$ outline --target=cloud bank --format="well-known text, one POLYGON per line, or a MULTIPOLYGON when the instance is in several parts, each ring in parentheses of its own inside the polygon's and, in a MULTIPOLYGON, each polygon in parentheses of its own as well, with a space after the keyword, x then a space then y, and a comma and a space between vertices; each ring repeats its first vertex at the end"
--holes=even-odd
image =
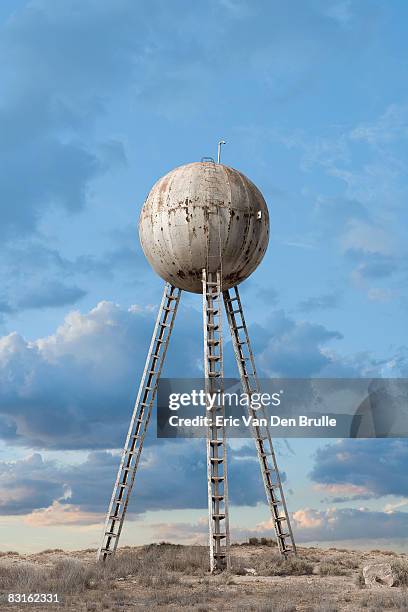
MULTIPOLYGON (((363 498, 390 495, 408 496, 408 476, 406 468, 408 461, 408 440, 404 439, 345 439, 325 446, 317 451, 314 458, 314 466, 311 472, 310 477, 314 482, 324 486, 347 486, 364 488, 359 492, 363 498)), ((358 492, 353 491, 353 497, 358 499, 358 492)))
MULTIPOLYGON (((115 303, 104 301, 85 314, 75 311, 69 313, 60 327, 50 336, 29 342, 15 332, 0 338, 0 438, 7 442, 32 448, 63 449, 100 449, 121 447, 142 371, 154 323, 155 309, 133 306, 125 310, 115 303)), ((333 360, 324 351, 324 344, 341 336, 336 332, 327 331, 324 326, 294 321, 282 312, 272 314, 267 328, 254 325, 254 348, 259 357, 260 371, 263 375, 306 376, 316 374, 333 360)), ((200 377, 202 369, 201 314, 194 309, 181 304, 163 373, 166 376, 200 377)), ((238 375, 230 342, 226 351, 226 373, 238 375)))

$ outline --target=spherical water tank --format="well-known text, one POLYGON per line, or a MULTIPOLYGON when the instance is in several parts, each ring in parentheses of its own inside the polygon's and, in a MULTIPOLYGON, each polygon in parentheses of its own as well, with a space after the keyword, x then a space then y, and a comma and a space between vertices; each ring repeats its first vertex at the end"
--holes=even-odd
POLYGON ((166 281, 184 290, 196 293, 202 292, 202 271, 205 267, 210 272, 222 271, 222 290, 228 289, 249 277, 261 261, 267 248, 269 236, 269 217, 266 203, 260 191, 246 176, 231 167, 209 161, 186 164, 173 170, 157 181, 150 192, 142 209, 139 224, 140 241, 145 255, 153 269, 166 281))

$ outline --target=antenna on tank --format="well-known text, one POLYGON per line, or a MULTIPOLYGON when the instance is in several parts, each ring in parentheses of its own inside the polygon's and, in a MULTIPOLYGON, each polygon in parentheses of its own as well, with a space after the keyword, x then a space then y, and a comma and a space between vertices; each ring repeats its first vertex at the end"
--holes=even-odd
POLYGON ((223 140, 220 140, 218 143, 218 150, 217 161, 218 165, 220 163, 221 155, 221 146, 226 144, 227 143, 223 140))

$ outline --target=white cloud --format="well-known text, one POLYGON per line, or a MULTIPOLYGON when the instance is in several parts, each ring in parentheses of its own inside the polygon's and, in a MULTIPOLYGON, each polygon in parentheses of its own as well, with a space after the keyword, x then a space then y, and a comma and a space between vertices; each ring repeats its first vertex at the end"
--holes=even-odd
POLYGON ((59 501, 54 501, 51 505, 46 508, 35 509, 23 519, 25 523, 34 527, 63 526, 95 525, 99 530, 103 516, 99 513, 82 511, 80 507, 69 504, 63 504, 59 501))
POLYGON ((370 301, 379 302, 384 302, 382 303, 390 302, 397 293, 396 292, 386 288, 376 288, 374 287, 369 289, 367 294, 370 301))
POLYGON ((377 512, 362 508, 345 508, 341 509, 331 508, 320 510, 305 508, 297 511, 293 514, 293 527, 296 539, 300 542, 356 540, 381 539, 397 539, 406 536, 408 525, 408 513, 402 512, 377 512))
POLYGON ((406 139, 408 136, 408 107, 395 104, 391 104, 377 120, 370 123, 364 123, 359 125, 352 129, 349 136, 351 140, 358 141, 364 141, 371 145, 384 145, 400 139, 406 139))
MULTIPOLYGON (((56 448, 104 448, 121 446, 147 352, 155 316, 150 307, 124 309, 110 302, 102 302, 86 313, 70 312, 53 335, 28 342, 16 332, 0 338, 0 435, 6 441, 33 447, 56 448)), ((164 373, 170 375, 178 372, 181 364, 185 375, 198 374, 192 358, 196 353, 195 334, 190 327, 197 314, 189 309, 180 309, 180 315, 184 320, 173 337, 164 373)))
POLYGON ((342 26, 346 26, 349 25, 353 18, 353 14, 352 9, 351 0, 337 0, 330 2, 328 2, 325 8, 325 14, 336 21, 342 26))
POLYGON ((321 325, 313 324, 303 321, 298 322, 288 317, 283 311, 279 310, 272 314, 268 321, 268 333, 264 340, 265 346, 258 354, 257 360, 266 376, 279 376, 306 377, 315 375, 330 363, 330 358, 325 352, 323 347, 332 340, 341 339, 341 334, 335 331, 331 331, 321 325))
POLYGON ((380 227, 373 224, 362 221, 363 220, 351 219, 345 232, 340 239, 341 246, 343 251, 354 250, 358 250, 364 253, 379 253, 385 255, 391 255, 393 248, 392 238, 387 231, 380 227))

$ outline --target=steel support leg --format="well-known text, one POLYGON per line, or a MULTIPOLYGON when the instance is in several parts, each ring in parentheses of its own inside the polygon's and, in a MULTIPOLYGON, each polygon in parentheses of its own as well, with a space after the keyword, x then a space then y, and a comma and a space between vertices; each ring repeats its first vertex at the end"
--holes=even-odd
POLYGON ((207 275, 206 270, 203 270, 203 314, 205 389, 207 394, 217 394, 217 398, 212 408, 206 410, 206 415, 211 421, 207 431, 207 462, 210 568, 211 573, 230 568, 230 548, 228 506, 227 464, 225 430, 224 424, 217 424, 217 417, 224 418, 223 391, 223 370, 221 280, 220 273, 207 275))
POLYGON ((96 557, 102 560, 115 553, 121 533, 126 512, 141 454, 143 443, 150 418, 158 383, 168 346, 181 294, 181 290, 166 283, 153 334, 132 417, 110 503, 107 515, 101 544, 96 557))
MULTIPOLYGON (((271 437, 269 426, 252 426, 252 432, 255 443, 268 503, 271 513, 276 535, 279 551, 284 555, 291 553, 296 554, 296 547, 291 526, 278 467, 271 437)), ((223 291, 224 303, 232 338, 233 345, 241 380, 243 391, 250 396, 254 393, 260 391, 253 354, 251 347, 240 298, 238 288, 234 286, 233 290, 223 291)), ((256 418, 263 417, 267 421, 264 409, 255 410, 250 406, 247 413, 256 418)))

